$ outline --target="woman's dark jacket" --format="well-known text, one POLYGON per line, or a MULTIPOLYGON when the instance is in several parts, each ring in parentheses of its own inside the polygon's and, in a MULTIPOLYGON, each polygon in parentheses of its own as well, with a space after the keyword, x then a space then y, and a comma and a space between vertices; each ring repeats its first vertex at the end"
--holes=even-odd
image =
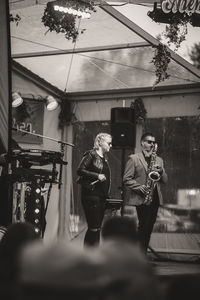
POLYGON ((86 152, 85 152, 77 170, 77 174, 79 175, 77 182, 81 184, 82 186, 82 191, 85 195, 90 196, 98 196, 104 198, 108 197, 109 196, 110 186, 110 175, 111 177, 108 161, 106 157, 103 158, 99 156, 95 150, 90 150, 86 152), (102 182, 98 181, 98 178, 99 174, 103 174, 106 176, 106 180, 102 182))

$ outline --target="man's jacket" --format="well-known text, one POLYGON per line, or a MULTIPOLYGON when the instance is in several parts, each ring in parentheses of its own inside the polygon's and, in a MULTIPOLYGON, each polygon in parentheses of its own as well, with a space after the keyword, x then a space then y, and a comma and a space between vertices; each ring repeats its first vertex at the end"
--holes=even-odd
MULTIPOLYGON (((139 189, 140 185, 145 185, 146 183, 148 166, 146 161, 142 152, 139 153, 130 155, 128 160, 126 164, 123 179, 123 181, 125 189, 125 204, 128 205, 141 205, 144 201, 144 194, 143 196, 139 189)), ((167 175, 165 171, 163 162, 162 158, 161 158, 157 156, 156 159, 156 164, 163 168, 163 172, 160 179, 156 184, 158 193, 159 201, 161 205, 163 204, 163 200, 160 185, 160 183, 166 183, 167 181, 167 175)))

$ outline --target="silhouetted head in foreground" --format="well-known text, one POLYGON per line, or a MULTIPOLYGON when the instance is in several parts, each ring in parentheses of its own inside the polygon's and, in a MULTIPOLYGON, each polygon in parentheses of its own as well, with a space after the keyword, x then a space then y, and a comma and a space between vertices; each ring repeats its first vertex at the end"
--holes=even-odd
POLYGON ((46 299, 50 300, 65 299, 77 300, 81 299, 88 300, 130 300, 134 299, 141 300, 164 300, 152 268, 139 248, 132 243, 128 242, 119 243, 117 239, 103 243, 100 247, 78 249, 69 243, 63 242, 52 245, 44 245, 35 243, 35 245, 29 245, 24 249, 21 259, 21 273, 19 278, 21 287, 21 296, 20 300, 42 300, 46 299))
POLYGON ((106 220, 103 226, 102 231, 102 236, 105 240, 112 239, 124 239, 131 242, 135 242, 134 243, 138 241, 136 223, 134 219, 127 216, 115 216, 106 220))
POLYGON ((1 239, 0 244, 0 279, 3 287, 7 288, 6 294, 10 293, 9 286, 13 284, 16 279, 18 275, 19 265, 19 254, 23 247, 30 241, 38 239, 37 235, 32 224, 26 223, 12 223, 7 229, 1 239))

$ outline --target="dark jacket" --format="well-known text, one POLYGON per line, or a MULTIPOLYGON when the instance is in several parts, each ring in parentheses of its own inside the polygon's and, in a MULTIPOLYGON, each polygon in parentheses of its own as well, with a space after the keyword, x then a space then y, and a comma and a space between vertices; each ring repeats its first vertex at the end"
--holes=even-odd
POLYGON ((90 150, 86 152, 85 152, 76 172, 79 176, 77 183, 81 184, 83 188, 88 190, 90 195, 90 192, 94 193, 92 194, 97 194, 101 196, 107 197, 109 193, 110 187, 110 170, 107 158, 101 158, 97 153, 95 150, 90 150), (104 174, 106 169, 106 178, 107 178, 105 182, 100 182, 98 179, 99 174, 104 174))

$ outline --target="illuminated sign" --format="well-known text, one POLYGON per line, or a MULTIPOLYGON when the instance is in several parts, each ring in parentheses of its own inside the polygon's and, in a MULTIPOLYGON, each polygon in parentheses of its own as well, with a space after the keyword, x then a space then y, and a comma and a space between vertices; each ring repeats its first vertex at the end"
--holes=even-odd
POLYGON ((200 0, 164 0, 162 1, 161 2, 161 7, 163 12, 167 14, 171 12, 173 13, 177 13, 177 12, 181 13, 185 13, 189 15, 189 16, 193 14, 194 13, 200 14, 200 0))

